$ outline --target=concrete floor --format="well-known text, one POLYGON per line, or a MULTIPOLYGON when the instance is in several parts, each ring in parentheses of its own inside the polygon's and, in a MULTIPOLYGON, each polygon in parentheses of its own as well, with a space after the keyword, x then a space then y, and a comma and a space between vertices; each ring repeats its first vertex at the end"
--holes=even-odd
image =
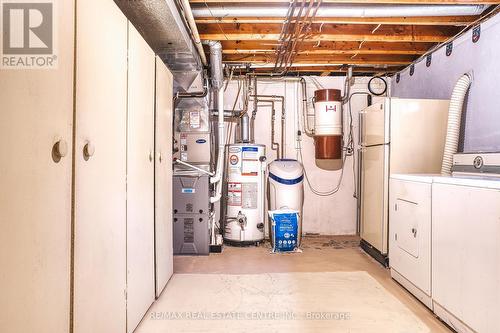
POLYGON ((175 256, 174 261, 174 273, 248 274, 271 273, 306 272, 344 272, 365 271, 380 283, 384 288, 398 299, 412 312, 433 332, 452 332, 422 304, 397 283, 391 279, 389 270, 384 268, 365 253, 357 246, 360 240, 356 237, 344 236, 342 237, 307 237, 303 239, 302 253, 288 254, 269 254, 269 244, 264 244, 259 247, 252 247, 242 248, 226 246, 222 254, 213 254, 209 256, 175 256))

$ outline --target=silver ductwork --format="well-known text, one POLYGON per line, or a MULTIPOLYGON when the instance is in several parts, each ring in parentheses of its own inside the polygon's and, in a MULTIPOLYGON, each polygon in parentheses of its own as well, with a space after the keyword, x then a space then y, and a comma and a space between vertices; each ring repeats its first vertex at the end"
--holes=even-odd
POLYGON ((139 1, 121 0, 115 0, 116 3, 152 48, 156 54, 160 56, 172 73, 174 80, 174 93, 199 92, 204 90, 203 65, 197 49, 186 26, 180 10, 176 6, 175 1, 168 0, 143 0, 139 1))
POLYGON ((211 184, 217 184, 215 196, 211 197, 211 202, 214 203, 220 200, 222 193, 222 182, 224 171, 224 159, 225 137, 224 110, 223 72, 222 55, 222 47, 220 42, 216 41, 210 41, 208 43, 210 47, 210 58, 211 76, 214 101, 217 100, 218 120, 218 140, 219 144, 216 171, 215 176, 210 179, 211 184))
POLYGON ((249 143, 250 141, 250 119, 247 113, 245 113, 240 119, 240 126, 239 124, 240 130, 240 141, 243 143, 249 143))
MULTIPOLYGON (((443 16, 459 16, 480 15, 489 5, 408 5, 376 4, 372 5, 356 4, 352 4, 348 5, 323 3, 319 8, 315 16, 318 17, 412 17, 443 16)), ((256 5, 230 4, 225 4, 209 5, 201 4, 197 6, 192 6, 193 17, 215 17, 219 18, 228 17, 286 17, 289 8, 288 4, 284 5, 272 5, 268 6, 256 5)))
POLYGON ((222 44, 218 41, 211 41, 207 43, 210 47, 210 63, 211 75, 212 87, 217 90, 221 89, 223 85, 223 75, 222 52, 222 44))

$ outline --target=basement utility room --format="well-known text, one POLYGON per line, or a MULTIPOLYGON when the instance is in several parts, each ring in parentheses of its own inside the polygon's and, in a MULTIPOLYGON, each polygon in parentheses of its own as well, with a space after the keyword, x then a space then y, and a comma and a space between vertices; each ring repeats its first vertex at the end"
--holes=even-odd
POLYGON ((0 333, 176 333, 181 332, 500 333, 500 117, 500 1, 492 0, 45 0, 0 0, 0 333))

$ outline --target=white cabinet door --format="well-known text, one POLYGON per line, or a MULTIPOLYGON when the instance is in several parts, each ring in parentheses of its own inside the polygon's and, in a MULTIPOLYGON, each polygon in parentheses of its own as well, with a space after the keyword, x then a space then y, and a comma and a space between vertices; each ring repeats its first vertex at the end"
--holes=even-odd
POLYGON ((447 184, 435 184, 433 186, 433 193, 432 204, 433 208, 432 239, 432 291, 434 301, 443 307, 475 331, 483 333, 491 333, 500 332, 500 323, 498 319, 500 309, 500 190, 485 189, 447 184))
POLYGON ((156 297, 158 297, 166 285, 173 273, 173 236, 172 213, 172 149, 173 83, 172 75, 161 59, 156 57, 156 101, 155 144, 156 157, 155 164, 155 223, 156 251, 156 297))
POLYGON ((112 0, 87 0, 77 2, 76 102, 75 173, 74 286, 73 333, 123 333, 126 329, 126 155, 127 77, 127 20, 112 0))
POLYGON ((383 254, 386 254, 388 249, 387 234, 387 224, 388 178, 387 164, 389 145, 382 145, 362 149, 362 170, 361 179, 362 183, 361 202, 361 238, 369 243, 383 254))
POLYGON ((415 258, 419 258, 419 243, 418 241, 420 225, 421 221, 418 212, 419 205, 417 202, 413 202, 400 198, 396 198, 394 217, 400 222, 390 226, 395 227, 395 236, 397 244, 399 248, 415 258))
POLYGON ((60 333, 68 331, 70 318, 70 270, 72 137, 73 99, 74 2, 70 0, 59 1, 54 19, 58 28, 54 32, 58 39, 58 67, 54 69, 33 70, 27 69, 12 70, 0 69, 0 332, 17 333, 35 332, 40 333, 60 333), (60 140, 62 151, 64 157, 59 157, 54 146, 60 140))
POLYGON ((132 333, 155 298, 154 257, 154 111, 155 85, 155 57, 154 53, 136 29, 129 23, 128 77, 127 164, 127 331, 132 333))
POLYGON ((394 269, 427 295, 431 296, 431 190, 432 183, 428 182, 418 182, 395 179, 390 179, 389 231, 390 235, 389 240, 390 248, 389 246, 390 266, 394 269))

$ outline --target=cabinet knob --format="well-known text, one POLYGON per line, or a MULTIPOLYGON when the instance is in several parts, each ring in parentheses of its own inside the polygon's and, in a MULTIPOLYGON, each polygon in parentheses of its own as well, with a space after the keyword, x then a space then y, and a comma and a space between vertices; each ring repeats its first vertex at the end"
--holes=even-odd
POLYGON ((149 154, 149 161, 152 162, 153 160, 153 153, 150 149, 149 154))
POLYGON ((53 151, 56 157, 61 158, 66 156, 68 152, 68 146, 66 141, 61 139, 55 143, 53 147, 53 151))
POLYGON ((95 151, 95 147, 91 142, 87 142, 84 147, 83 150, 84 157, 88 158, 94 155, 95 151))
POLYGON ((160 163, 161 163, 163 159, 162 156, 161 152, 159 152, 159 157, 158 158, 160 163))

